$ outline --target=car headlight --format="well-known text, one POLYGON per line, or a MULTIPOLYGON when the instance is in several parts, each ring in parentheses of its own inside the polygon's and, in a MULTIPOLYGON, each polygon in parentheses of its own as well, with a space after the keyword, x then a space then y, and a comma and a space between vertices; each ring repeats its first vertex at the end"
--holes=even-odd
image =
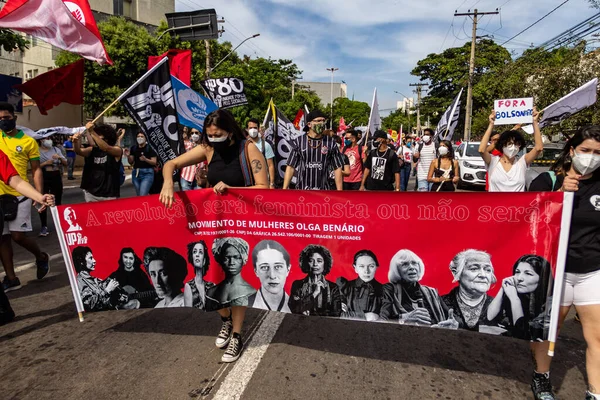
POLYGON ((472 164, 466 161, 463 162, 464 167, 474 169, 485 169, 485 167, 484 166, 472 164))

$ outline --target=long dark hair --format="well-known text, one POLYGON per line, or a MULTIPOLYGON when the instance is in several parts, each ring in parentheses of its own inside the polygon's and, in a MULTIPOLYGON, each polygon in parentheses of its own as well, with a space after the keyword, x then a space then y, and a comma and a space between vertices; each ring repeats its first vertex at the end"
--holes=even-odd
POLYGON ((134 256, 134 269, 140 269, 141 265, 142 265, 142 261, 138 256, 133 249, 128 247, 129 248, 123 248, 120 253, 118 264, 120 270, 124 270, 125 267, 123 261, 123 255, 127 253, 132 253, 134 256))
POLYGON ((214 125, 220 129, 232 134, 232 138, 235 143, 239 143, 245 139, 245 137, 242 130, 229 110, 219 109, 210 113, 205 119, 203 129, 204 134, 201 139, 203 144, 212 147, 212 144, 208 140, 206 133, 207 127, 214 125))
POLYGON ((600 142, 600 126, 596 125, 591 125, 580 128, 567 142, 561 154, 551 168, 554 171, 558 174, 566 175, 571 168, 572 164, 572 159, 570 153, 571 148, 575 149, 577 147, 587 139, 593 139, 598 142, 600 142))
POLYGON ((543 257, 536 255, 523 255, 517 260, 513 266, 513 276, 520 263, 525 263, 531 266, 535 272, 539 275, 539 282, 537 287, 533 293, 518 295, 522 300, 528 297, 528 309, 523 309, 525 317, 530 321, 542 313, 545 309, 547 298, 551 293, 553 285, 552 270, 549 262, 543 257))
POLYGON ((93 255, 91 248, 86 246, 79 246, 72 250, 72 255, 73 265, 75 270, 78 274, 83 271, 87 270, 86 261, 85 259, 88 253, 92 253, 93 255))

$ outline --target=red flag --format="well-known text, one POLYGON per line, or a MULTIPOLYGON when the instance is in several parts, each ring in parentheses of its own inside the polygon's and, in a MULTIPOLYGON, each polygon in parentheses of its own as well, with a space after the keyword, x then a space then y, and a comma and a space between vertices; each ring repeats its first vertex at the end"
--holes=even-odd
POLYGON ((149 56, 148 61, 148 71, 166 56, 169 58, 170 68, 170 73, 188 86, 191 86, 192 49, 185 50, 181 49, 172 49, 159 56, 149 56))
POLYGON ((300 126, 303 121, 304 115, 304 110, 300 108, 293 122, 294 127, 298 130, 302 129, 303 127, 300 126))
POLYGON ((348 128, 343 117, 341 117, 339 123, 337 134, 340 135, 345 132, 348 128))
POLYGON ((74 63, 50 71, 43 74, 20 85, 15 85, 14 87, 30 96, 36 103, 41 113, 46 116, 48 110, 64 102, 76 105, 83 104, 84 63, 83 59, 74 63))
POLYGON ((78 54, 83 57, 102 64, 106 63, 113 64, 105 49, 87 0, 69 0, 64 3, 60 0, 9 0, 0 12, 0 28, 7 28, 26 33, 41 39, 59 48, 78 54), (70 9, 75 11, 71 14, 70 9))

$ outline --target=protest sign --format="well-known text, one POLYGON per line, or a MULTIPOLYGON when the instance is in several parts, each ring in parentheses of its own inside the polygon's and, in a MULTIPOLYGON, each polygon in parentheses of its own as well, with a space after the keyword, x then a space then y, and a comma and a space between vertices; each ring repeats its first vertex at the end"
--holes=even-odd
POLYGON ((496 119, 494 123, 496 125, 521 124, 526 123, 532 123, 533 119, 533 98, 521 98, 517 99, 512 99, 494 100, 494 108, 496 119))
POLYGON ((220 108, 228 108, 248 104, 246 96, 244 92, 244 84, 242 80, 238 78, 231 77, 227 78, 209 79, 201 82, 201 84, 213 102, 220 108))
POLYGON ((169 209, 160 204, 158 195, 55 207, 52 211, 79 312, 146 307, 194 307, 209 311, 235 304, 282 312, 476 331, 527 339, 545 338, 548 333, 553 274, 564 271, 564 259, 558 259, 559 249, 565 254, 568 235, 561 235, 561 223, 570 224, 570 207, 563 207, 563 193, 473 193, 466 197, 458 193, 421 193, 409 194, 319 191, 232 189, 223 196, 208 189, 175 193, 176 204, 169 209), (429 237, 433 231, 450 240, 436 240, 434 252, 429 241, 412 241, 395 245, 384 239, 393 233, 410 232, 417 237, 429 237), (512 310, 522 309, 522 318, 513 318, 512 310), (463 303, 467 295, 476 302, 463 303))
POLYGON ((161 165, 175 158, 183 152, 183 143, 178 134, 178 117, 167 57, 165 57, 120 96, 119 99, 126 110, 146 135, 148 142, 157 154, 161 165))
POLYGON ((207 115, 219 108, 213 102, 196 92, 180 80, 174 76, 171 76, 172 82, 177 108, 176 106, 179 119, 179 123, 202 132, 204 127, 204 121, 207 115))

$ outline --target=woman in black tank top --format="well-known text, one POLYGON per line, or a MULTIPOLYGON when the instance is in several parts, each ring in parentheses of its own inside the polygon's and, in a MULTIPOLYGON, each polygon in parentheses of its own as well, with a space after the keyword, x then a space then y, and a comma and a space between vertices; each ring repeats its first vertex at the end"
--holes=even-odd
MULTIPOLYGON (((267 166, 266 160, 258 148, 254 145, 247 145, 241 129, 236 122, 232 114, 225 110, 216 110, 208 115, 205 120, 202 141, 200 145, 165 164, 163 168, 164 183, 160 196, 160 200, 166 207, 171 207, 174 201, 174 195, 173 174, 175 170, 206 161, 208 165, 207 178, 215 193, 222 194, 226 192, 228 188, 245 187, 260 189, 268 189, 267 166), (244 176, 244 170, 248 171, 251 176, 244 176), (247 157, 240 157, 244 152, 247 157)), ((218 348, 228 348, 222 358, 222 362, 232 362, 238 360, 242 347, 242 340, 240 335, 247 307, 242 305, 235 305, 217 310, 221 317, 223 324, 215 343, 218 348)), ((247 304, 247 302, 238 301, 237 304, 247 304)))
POLYGON ((438 150, 438 158, 431 163, 428 175, 428 182, 433 182, 430 192, 438 192, 455 191, 455 185, 458 181, 460 175, 459 170, 458 162, 454 159, 453 148, 450 141, 441 141, 438 150))

